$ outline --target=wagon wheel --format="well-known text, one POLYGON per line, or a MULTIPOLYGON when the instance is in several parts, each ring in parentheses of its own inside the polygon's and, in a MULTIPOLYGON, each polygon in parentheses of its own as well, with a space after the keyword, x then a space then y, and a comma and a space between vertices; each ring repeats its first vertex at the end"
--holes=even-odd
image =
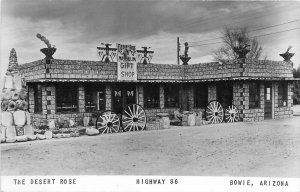
POLYGON ((101 134, 108 133, 115 133, 119 131, 120 123, 119 117, 113 112, 108 110, 103 112, 98 116, 98 117, 96 121, 96 129, 98 129, 101 134))
POLYGON ((140 105, 136 104, 130 104, 132 105, 127 105, 124 109, 122 115, 122 120, 123 130, 126 131, 141 131, 145 129, 147 120, 145 110, 140 105))
POLYGON ((207 106, 205 110, 206 121, 207 120, 213 124, 220 123, 224 120, 223 119, 224 114, 222 106, 219 102, 215 101, 210 101, 207 106))
POLYGON ((229 123, 236 122, 240 119, 238 119, 239 114, 238 116, 238 110, 236 106, 234 105, 230 105, 232 106, 228 106, 225 110, 225 121, 229 123))

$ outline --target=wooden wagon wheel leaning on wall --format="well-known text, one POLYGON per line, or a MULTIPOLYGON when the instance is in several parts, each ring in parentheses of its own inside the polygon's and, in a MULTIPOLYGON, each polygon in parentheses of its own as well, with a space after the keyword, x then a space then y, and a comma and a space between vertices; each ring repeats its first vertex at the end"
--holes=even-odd
POLYGON ((120 120, 118 116, 118 115, 113 112, 109 110, 102 112, 98 117, 96 121, 96 129, 98 129, 101 134, 108 133, 116 133, 119 131, 120 125, 120 120))
POLYGON ((205 110, 205 116, 207 121, 212 124, 220 123, 222 122, 224 117, 224 113, 222 105, 217 101, 214 100, 209 102, 205 110))
POLYGON ((232 104, 233 105, 228 106, 225 110, 225 121, 228 123, 236 122, 239 121, 239 115, 238 110, 236 106, 232 104))
POLYGON ((124 109, 122 115, 122 122, 123 130, 126 131, 141 131, 145 129, 147 120, 145 111, 143 107, 137 104, 130 104, 132 105, 127 105, 124 109))

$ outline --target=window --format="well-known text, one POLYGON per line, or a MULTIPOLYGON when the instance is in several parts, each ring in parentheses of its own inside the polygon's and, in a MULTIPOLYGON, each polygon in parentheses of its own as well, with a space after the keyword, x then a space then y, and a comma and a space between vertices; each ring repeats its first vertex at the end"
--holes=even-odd
POLYGON ((252 108, 257 108, 259 107, 260 97, 260 90, 259 83, 255 82, 251 82, 250 84, 249 82, 249 106, 250 110, 252 108))
POLYGON ((144 89, 144 107, 147 108, 159 108, 159 85, 153 84, 149 84, 151 85, 145 85, 143 89, 144 89))
POLYGON ((165 107, 179 107, 179 86, 173 85, 166 85, 164 90, 165 102, 165 107))
POLYGON ((34 86, 34 112, 37 113, 42 113, 42 85, 40 84, 38 84, 34 86))
POLYGON ((281 82, 280 84, 279 82, 278 91, 278 105, 279 107, 286 106, 287 106, 287 92, 288 94, 287 87, 287 83, 285 82, 281 82))
POLYGON ((194 87, 194 107, 203 108, 205 108, 208 102, 208 88, 207 84, 199 84, 195 86, 194 87))
POLYGON ((56 94, 57 98, 56 103, 57 112, 67 113, 68 112, 77 112, 78 106, 78 86, 73 84, 58 84, 56 87, 56 94))
POLYGON ((86 112, 90 112, 99 110, 105 110, 105 87, 98 84, 88 84, 86 85, 85 86, 85 106, 86 112))

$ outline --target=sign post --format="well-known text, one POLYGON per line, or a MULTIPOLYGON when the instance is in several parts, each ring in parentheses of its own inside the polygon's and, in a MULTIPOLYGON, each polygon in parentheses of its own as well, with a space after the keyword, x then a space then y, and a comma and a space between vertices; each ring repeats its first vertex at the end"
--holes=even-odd
POLYGON ((128 80, 132 81, 133 80, 137 80, 137 68, 136 51, 136 47, 131 45, 125 45, 117 44, 117 79, 120 80, 128 80))

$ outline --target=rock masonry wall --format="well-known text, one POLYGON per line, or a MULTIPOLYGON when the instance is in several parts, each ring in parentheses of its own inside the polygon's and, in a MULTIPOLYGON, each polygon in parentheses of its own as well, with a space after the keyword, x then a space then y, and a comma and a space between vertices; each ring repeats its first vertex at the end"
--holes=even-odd
POLYGON ((278 104, 278 82, 274 83, 275 92, 274 99, 275 99, 274 102, 275 107, 274 118, 277 119, 283 119, 293 117, 293 108, 292 110, 293 104, 293 90, 292 92, 293 87, 293 83, 288 83, 287 92, 288 90, 287 99, 287 106, 279 107, 278 104))
MULTIPOLYGON (((138 80, 189 80, 210 79, 219 78, 242 77, 292 77, 292 62, 262 60, 250 61, 247 60, 243 65, 240 61, 232 61, 222 64, 216 62, 187 65, 157 64, 138 64, 138 80)), ((44 60, 40 60, 18 66, 19 68, 27 80, 46 78, 61 79, 91 79, 108 80, 117 81, 117 62, 105 63, 97 61, 65 60, 52 59, 50 64, 46 64, 44 60)))

